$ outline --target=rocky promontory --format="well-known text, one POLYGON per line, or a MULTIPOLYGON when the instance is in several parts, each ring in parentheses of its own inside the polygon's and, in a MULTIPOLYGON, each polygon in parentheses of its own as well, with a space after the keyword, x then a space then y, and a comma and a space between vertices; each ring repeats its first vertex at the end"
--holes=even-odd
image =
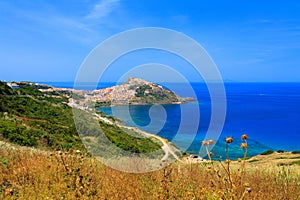
POLYGON ((195 100, 192 98, 183 98, 179 96, 172 91, 160 85, 153 83, 147 81, 139 78, 135 78, 131 77, 128 81, 120 85, 115 86, 103 89, 97 90, 92 91, 90 95, 94 96, 94 100, 98 106, 117 105, 124 105, 128 104, 132 105, 155 104, 179 104, 185 102, 189 100, 195 100))

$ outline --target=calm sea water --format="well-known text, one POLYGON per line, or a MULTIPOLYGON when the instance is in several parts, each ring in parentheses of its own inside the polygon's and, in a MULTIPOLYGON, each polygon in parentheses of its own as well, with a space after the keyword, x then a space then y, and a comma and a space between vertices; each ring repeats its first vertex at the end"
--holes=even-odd
MULTIPOLYGON (((249 150, 248 155, 254 155, 262 152, 268 149, 279 150, 277 149, 292 150, 300 149, 300 83, 226 83, 225 86, 227 98, 227 108, 225 124, 217 144, 214 149, 219 155, 224 156, 224 150, 225 146, 224 139, 229 136, 234 137, 234 143, 230 145, 229 150, 232 158, 240 157, 243 153, 239 146, 241 141, 240 135, 246 132, 249 136, 249 150)), ((148 132, 157 134, 171 141, 180 148, 194 136, 193 133, 189 133, 189 129, 188 125, 184 127, 184 134, 180 137, 175 137, 178 131, 181 118, 181 108, 193 113, 196 108, 200 107, 200 121, 196 136, 187 151, 195 154, 199 153, 200 146, 209 126, 211 114, 211 102, 209 94, 205 84, 201 83, 193 83, 192 85, 199 101, 178 105, 163 105, 166 115, 165 121, 164 115, 156 114, 161 112, 161 107, 141 106, 116 106, 113 108, 117 117, 123 120, 127 125, 136 126, 148 132), (155 122, 161 126, 161 120, 166 122, 160 131, 156 131, 155 122), (128 108, 132 119, 125 114, 128 108), (149 108, 155 119, 149 117, 149 108), (154 126, 148 126, 151 121, 154 126)), ((182 96, 193 96, 184 87, 182 84, 174 84, 175 92, 182 96)), ((57 87, 72 87, 74 83, 47 83, 57 87)), ((113 114, 111 108, 101 108, 102 111, 109 115, 113 114)), ((97 86, 99 88, 107 87, 115 84, 109 83, 97 86)), ((89 88, 87 83, 86 89, 89 88)))

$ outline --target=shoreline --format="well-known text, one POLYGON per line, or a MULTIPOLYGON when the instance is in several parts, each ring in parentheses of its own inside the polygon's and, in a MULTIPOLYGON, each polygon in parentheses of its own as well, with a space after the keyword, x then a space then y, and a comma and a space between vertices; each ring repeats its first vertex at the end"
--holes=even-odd
MULTIPOLYGON (((110 125, 114 125, 119 127, 120 128, 124 128, 130 130, 132 130, 148 138, 152 137, 155 138, 161 142, 162 144, 161 148, 165 153, 164 157, 160 160, 163 162, 165 162, 169 157, 171 155, 179 162, 183 163, 183 156, 179 157, 175 152, 182 153, 182 151, 167 139, 161 137, 157 135, 152 134, 142 130, 136 127, 129 126, 118 123, 113 122, 107 118, 100 115, 94 112, 85 110, 80 107, 77 107, 73 105, 68 105, 73 109, 79 109, 83 111, 85 111, 91 114, 98 120, 100 120, 105 123, 110 125)), ((124 123, 123 120, 122 123, 124 123)))
MULTIPOLYGON (((197 98, 187 97, 187 100, 176 102, 168 102, 152 103, 136 103, 138 102, 134 103, 117 103, 108 105, 100 106, 96 106, 93 108, 104 108, 118 106, 138 106, 155 105, 175 105, 186 104, 192 102, 196 102, 197 100, 197 98)), ((96 102, 92 102, 96 104, 98 103, 96 102)))
POLYGON ((170 154, 174 157, 177 161, 182 162, 182 158, 180 158, 177 154, 176 156, 176 152, 181 152, 181 150, 168 140, 157 135, 152 134, 144 131, 136 127, 129 126, 111 122, 109 119, 101 116, 96 113, 93 115, 96 116, 98 120, 100 120, 111 125, 113 125, 130 130, 132 130, 148 138, 151 137, 155 138, 161 142, 162 144, 161 148, 165 153, 164 157, 160 160, 163 161, 163 162, 167 160, 170 154))
MULTIPOLYGON (((181 151, 178 147, 166 138, 144 131, 134 126, 129 126, 124 123, 124 121, 118 118, 115 122, 111 121, 108 117, 104 117, 90 110, 88 110, 78 107, 74 107, 76 108, 88 112, 93 115, 98 119, 96 120, 100 120, 103 122, 108 124, 117 126, 121 128, 125 128, 129 130, 132 130, 146 137, 153 137, 157 139, 163 144, 161 147, 165 152, 165 156, 163 157, 166 159, 162 159, 162 161, 166 160, 170 154, 177 160, 180 162, 185 163, 190 163, 188 164, 195 163, 210 162, 210 161, 207 157, 207 156, 202 157, 198 154, 197 153, 185 152, 181 151), (181 152, 182 155, 180 157, 176 155, 176 151, 181 152), (176 149, 174 153, 174 150, 171 149, 176 149)), ((269 151, 270 150, 274 152, 272 153, 278 153, 277 150, 271 149, 271 148, 264 151, 259 152, 254 155, 247 156, 247 159, 251 160, 254 157, 262 155, 265 151, 269 151)), ((284 153, 291 153, 294 151, 299 151, 296 149, 294 150, 288 151, 284 151, 284 153)), ((218 158, 214 158, 211 160, 215 161, 213 162, 218 161, 218 158)), ((232 161, 236 161, 239 159, 237 158, 233 158, 232 161)), ((101 111, 105 116, 111 116, 109 115, 108 115, 101 111)), ((126 106, 124 105, 115 105, 118 106, 126 106)), ((172 105, 170 104, 162 104, 165 105, 172 105)), ((220 160, 225 162, 225 159, 220 160)), ((153 105, 151 104, 144 104, 147 105, 153 105)), ((106 108, 108 107, 112 107, 110 106, 106 106, 106 108)), ((116 116, 112 116, 110 117, 114 117, 116 116)), ((69 106, 72 107, 73 109, 73 106, 69 106)))

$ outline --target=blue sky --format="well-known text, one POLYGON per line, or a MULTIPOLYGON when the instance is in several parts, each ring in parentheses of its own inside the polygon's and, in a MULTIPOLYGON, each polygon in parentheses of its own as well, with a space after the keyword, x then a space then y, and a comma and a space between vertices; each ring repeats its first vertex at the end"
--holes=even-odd
MULTIPOLYGON (((277 82, 300 81, 300 3, 296 1, 241 1, 155 0, 140 1, 136 0, 103 0, 99 1, 81 0, 76 1, 56 0, 35 0, 31 1, 15 0, 0 1, 0 55, 1 65, 0 80, 61 81, 73 81, 81 64, 90 51, 101 42, 111 36, 125 30, 144 27, 160 27, 172 29, 183 33, 198 41, 208 52, 218 67, 222 76, 225 81, 277 82)), ((151 61, 138 56, 133 59, 139 60, 138 64, 151 61)), ((158 63, 164 61, 163 55, 157 55, 158 63)), ((132 65, 128 62, 123 61, 120 65, 132 65)), ((198 80, 192 74, 190 80, 198 80)))

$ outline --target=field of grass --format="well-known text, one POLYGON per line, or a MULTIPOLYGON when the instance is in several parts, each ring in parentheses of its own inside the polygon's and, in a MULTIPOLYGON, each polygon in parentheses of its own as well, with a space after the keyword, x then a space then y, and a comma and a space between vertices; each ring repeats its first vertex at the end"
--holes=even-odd
MULTIPOLYGON (((133 174, 117 171, 105 166, 95 159, 76 151, 60 152, 62 151, 50 152, 15 146, 10 144, 0 143, 0 199, 121 199, 275 199, 299 199, 300 195, 300 165, 272 165, 270 160, 280 161, 280 159, 273 159, 279 156, 277 155, 253 158, 257 162, 241 161, 231 161, 230 166, 230 179, 223 166, 227 167, 227 163, 213 162, 203 162, 196 164, 184 164, 176 162, 160 170, 143 174, 133 174), (267 157, 269 159, 268 164, 264 163, 267 157)), ((290 159, 294 161, 298 159, 290 159)), ((284 154, 284 157, 289 156, 284 154)))

